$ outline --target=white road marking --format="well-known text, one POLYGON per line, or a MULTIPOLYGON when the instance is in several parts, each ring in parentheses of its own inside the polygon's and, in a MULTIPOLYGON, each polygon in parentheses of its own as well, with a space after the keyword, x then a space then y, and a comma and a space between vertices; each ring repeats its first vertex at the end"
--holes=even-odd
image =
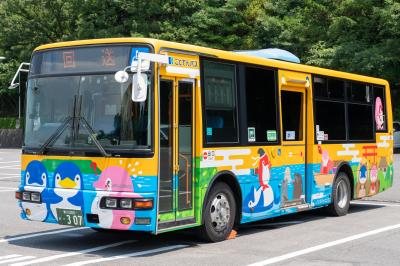
POLYGON ((0 187, 0 191, 1 189, 10 190, 15 190, 18 188, 14 187, 0 187))
POLYGON ((5 264, 7 263, 20 261, 32 259, 37 257, 31 256, 22 256, 24 257, 19 257, 5 260, 1 261, 0 260, 0 264, 5 264))
POLYGON ((13 258, 22 256, 17 254, 11 254, 13 255, 9 255, 0 257, 0 260, 13 258))
POLYGON ((39 233, 35 233, 27 235, 16 237, 9 238, 3 239, 5 238, 0 239, 0 243, 8 243, 14 241, 23 240, 21 239, 26 239, 43 236, 57 234, 73 231, 75 231, 87 229, 88 228, 82 227, 78 227, 80 228, 71 228, 59 230, 57 230, 49 232, 39 233))
POLYGON ((130 243, 137 242, 136 240, 126 240, 128 241, 123 241, 110 244, 96 247, 78 251, 74 252, 70 252, 56 255, 45 257, 34 260, 12 264, 10 265, 13 266, 20 266, 29 265, 33 264, 46 262, 56 260, 62 258, 75 256, 106 249, 111 248, 130 243))
POLYGON ((65 265, 63 266, 79 266, 83 265, 92 264, 103 262, 116 260, 130 258, 128 257, 133 257, 146 255, 168 251, 175 250, 173 249, 178 249, 188 247, 188 245, 172 245, 174 246, 170 246, 159 248, 143 251, 130 253, 122 255, 109 257, 107 258, 102 258, 78 262, 65 265))
POLYGON ((2 176, 1 175, 0 180, 13 179, 17 178, 19 180, 20 175, 11 175, 7 176, 2 176))
POLYGON ((4 166, 0 166, 0 169, 20 169, 20 165, 19 164, 17 165, 12 165, 4 166))
POLYGON ((356 202, 351 202, 351 204, 358 205, 365 205, 378 206, 395 207, 400 207, 400 204, 391 203, 379 202, 363 202, 360 201, 356 202))
POLYGON ((293 258, 314 252, 331 247, 349 242, 370 236, 389 231, 398 229, 400 228, 400 224, 393 225, 377 229, 363 233, 355 235, 341 239, 326 243, 312 247, 297 251, 289 253, 276 257, 275 257, 247 265, 250 266, 262 266, 271 264, 279 262, 293 258))
POLYGON ((0 161, 0 164, 9 163, 19 163, 22 161, 0 161))

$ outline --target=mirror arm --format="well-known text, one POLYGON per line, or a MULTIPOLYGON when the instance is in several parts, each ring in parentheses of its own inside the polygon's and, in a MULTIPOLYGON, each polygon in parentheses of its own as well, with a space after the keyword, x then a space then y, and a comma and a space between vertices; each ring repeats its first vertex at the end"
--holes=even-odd
POLYGON ((19 76, 20 72, 23 72, 28 73, 29 71, 29 70, 30 63, 22 62, 24 63, 21 63, 13 78, 9 87, 9 89, 14 89, 20 85, 19 83, 15 83, 18 76, 19 76), (27 69, 25 69, 22 67, 26 66, 29 68, 27 69))

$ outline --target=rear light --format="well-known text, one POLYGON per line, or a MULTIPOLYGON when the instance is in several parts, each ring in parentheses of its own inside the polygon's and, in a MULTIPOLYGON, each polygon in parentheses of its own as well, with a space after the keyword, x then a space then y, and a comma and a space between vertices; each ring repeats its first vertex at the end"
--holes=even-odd
POLYGON ((31 193, 29 192, 24 191, 23 193, 22 191, 22 200, 25 201, 31 201, 31 193))
POLYGON ((146 210, 153 209, 154 205, 153 203, 153 199, 133 198, 127 198, 107 197, 103 197, 100 202, 100 208, 105 209, 129 210, 146 210))
POLYGON ((108 208, 117 208, 117 199, 115 198, 106 198, 105 203, 105 207, 108 208))
POLYGON ((31 201, 36 202, 41 202, 41 194, 37 192, 32 192, 31 195, 31 201))

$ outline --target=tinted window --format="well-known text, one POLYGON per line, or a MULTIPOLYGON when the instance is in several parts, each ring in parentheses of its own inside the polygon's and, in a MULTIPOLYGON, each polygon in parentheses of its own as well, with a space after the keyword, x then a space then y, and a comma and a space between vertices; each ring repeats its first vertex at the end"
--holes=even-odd
POLYGON ((320 133, 316 132, 317 140, 346 140, 346 134, 345 111, 345 105, 344 103, 324 101, 316 101, 315 104, 316 119, 315 123, 316 127, 319 132, 320 133), (321 138, 318 139, 318 133, 321 138))
POLYGON ((248 142, 278 142, 277 129, 277 116, 276 112, 277 110, 276 95, 275 78, 274 71, 258 68, 246 67, 245 77, 247 116, 248 142))
POLYGON ((336 100, 336 99, 343 100, 344 100, 345 96, 345 88, 346 84, 347 83, 342 80, 330 78, 329 79, 321 77, 314 77, 313 82, 314 94, 316 98, 322 98, 336 100))
POLYGON ((400 124, 398 123, 393 123, 394 130, 396 131, 400 131, 400 124))
POLYGON ((335 79, 328 79, 328 94, 329 98, 335 99, 339 99, 343 100, 345 96, 345 83, 343 80, 335 79))
POLYGON ((237 114, 236 105, 236 88, 235 65, 207 61, 203 61, 205 111, 205 127, 204 127, 207 143, 224 143, 238 142, 237 114))
POLYGON ((303 117, 302 103, 303 99, 302 98, 303 94, 300 92, 285 91, 281 91, 282 118, 283 140, 288 141, 298 141, 303 139, 303 131, 302 127, 303 123, 302 117, 303 117))
POLYGON ((351 88, 348 89, 348 100, 350 101, 357 102, 370 103, 372 94, 371 93, 371 86, 363 83, 352 82, 351 84, 351 88))
POLYGON ((386 131, 387 129, 386 105, 385 94, 385 92, 384 87, 376 86, 374 86, 374 117, 375 127, 376 131, 386 131))
POLYGON ((370 105, 352 104, 348 104, 348 121, 349 127, 348 125, 349 139, 352 140, 370 140, 374 139, 373 134, 372 108, 372 106, 370 105))

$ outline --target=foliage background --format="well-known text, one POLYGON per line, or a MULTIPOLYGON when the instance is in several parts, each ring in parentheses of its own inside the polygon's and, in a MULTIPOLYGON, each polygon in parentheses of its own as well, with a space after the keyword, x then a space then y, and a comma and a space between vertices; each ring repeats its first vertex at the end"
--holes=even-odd
POLYGON ((12 97, 19 92, 6 90, 19 62, 29 61, 33 49, 40 44, 68 40, 111 37, 134 36, 150 37, 201 45, 228 50, 251 49, 274 47, 286 49, 298 55, 303 63, 384 78, 391 83, 395 119, 400 120, 400 0, 0 0, 0 55, 8 58, 0 62, 0 97, 12 97))

